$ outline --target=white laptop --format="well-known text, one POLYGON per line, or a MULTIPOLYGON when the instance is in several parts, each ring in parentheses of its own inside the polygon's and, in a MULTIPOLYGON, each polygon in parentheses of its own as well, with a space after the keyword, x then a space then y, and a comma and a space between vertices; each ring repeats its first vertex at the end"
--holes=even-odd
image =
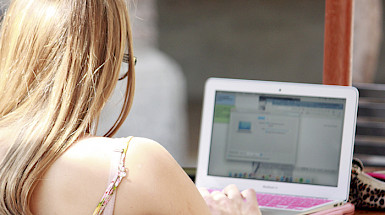
POLYGON ((205 88, 198 161, 196 179, 196 187, 205 187, 212 190, 222 189, 229 184, 236 184, 240 190, 252 188, 258 192, 257 197, 263 214, 304 214, 341 205, 348 200, 358 100, 358 91, 353 87, 246 80, 210 78, 207 82, 205 88))

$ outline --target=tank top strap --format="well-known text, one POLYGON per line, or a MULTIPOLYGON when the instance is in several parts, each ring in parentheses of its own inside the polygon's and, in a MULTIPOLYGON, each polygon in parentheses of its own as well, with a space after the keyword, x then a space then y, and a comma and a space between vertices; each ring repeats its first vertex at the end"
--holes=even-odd
MULTIPOLYGON (((119 159, 117 171, 114 171, 115 173, 110 181, 110 182, 99 203, 95 210, 94 209, 93 215, 109 215, 113 214, 115 196, 115 192, 121 181, 126 175, 126 170, 125 163, 126 155, 130 142, 133 138, 131 135, 130 137, 126 138, 124 138, 127 144, 126 144, 124 148, 118 150, 121 154, 119 159)), ((112 166, 115 163, 117 162, 112 162, 112 166)))

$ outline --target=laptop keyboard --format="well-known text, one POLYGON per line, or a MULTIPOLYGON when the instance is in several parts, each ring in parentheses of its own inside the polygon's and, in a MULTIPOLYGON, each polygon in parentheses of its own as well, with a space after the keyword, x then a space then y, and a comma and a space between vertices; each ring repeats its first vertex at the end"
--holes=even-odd
POLYGON ((295 210, 302 210, 306 209, 322 204, 329 202, 331 202, 331 200, 315 198, 306 197, 290 196, 283 195, 265 194, 258 193, 257 195, 257 199, 260 206, 274 208, 288 209, 295 210))

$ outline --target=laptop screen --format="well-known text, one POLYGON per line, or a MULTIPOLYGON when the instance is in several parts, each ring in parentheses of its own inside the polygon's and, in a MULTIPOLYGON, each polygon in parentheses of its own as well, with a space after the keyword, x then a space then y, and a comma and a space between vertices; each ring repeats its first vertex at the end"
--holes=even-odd
POLYGON ((217 91, 215 97, 215 105, 208 171, 208 175, 285 182, 333 186, 337 187, 345 107, 346 99, 295 96, 291 96, 217 91))

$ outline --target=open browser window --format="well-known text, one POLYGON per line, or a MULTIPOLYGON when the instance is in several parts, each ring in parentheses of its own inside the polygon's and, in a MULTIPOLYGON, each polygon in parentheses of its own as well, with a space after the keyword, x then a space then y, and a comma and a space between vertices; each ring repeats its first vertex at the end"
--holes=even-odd
POLYGON ((345 99, 326 98, 318 97, 282 96, 263 94, 231 92, 217 91, 215 98, 215 105, 208 173, 210 175, 274 181, 283 181, 287 182, 337 186, 342 134, 344 119, 345 99))

